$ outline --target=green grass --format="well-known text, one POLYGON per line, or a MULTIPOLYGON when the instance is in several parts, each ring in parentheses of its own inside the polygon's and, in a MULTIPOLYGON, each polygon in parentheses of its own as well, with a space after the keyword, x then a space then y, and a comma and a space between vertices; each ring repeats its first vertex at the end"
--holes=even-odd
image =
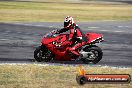
MULTIPOLYGON (((78 85, 76 81, 77 68, 79 67, 75 66, 43 66, 35 64, 21 65, 11 65, 7 64, 5 65, 1 65, 0 68, 0 88, 132 88, 132 82, 129 84, 86 84, 83 86, 78 85)), ((126 69, 118 68, 102 67, 90 66, 86 66, 85 64, 86 73, 91 74, 130 74, 132 77, 132 68, 124 68, 126 69)))
POLYGON ((122 4, 118 5, 104 4, 88 4, 90 3, 85 4, 63 3, 48 3, 30 2, 2 2, 1 0, 0 5, 0 22, 36 22, 62 22, 65 16, 70 15, 74 17, 78 21, 89 21, 106 20, 132 20, 132 5, 126 5, 122 4))

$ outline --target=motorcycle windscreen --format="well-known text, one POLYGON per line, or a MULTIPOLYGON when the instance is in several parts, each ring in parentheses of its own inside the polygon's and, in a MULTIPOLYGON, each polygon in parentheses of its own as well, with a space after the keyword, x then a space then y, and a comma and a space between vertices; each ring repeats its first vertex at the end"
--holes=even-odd
POLYGON ((48 44, 54 41, 54 38, 43 38, 41 41, 42 44, 48 44))

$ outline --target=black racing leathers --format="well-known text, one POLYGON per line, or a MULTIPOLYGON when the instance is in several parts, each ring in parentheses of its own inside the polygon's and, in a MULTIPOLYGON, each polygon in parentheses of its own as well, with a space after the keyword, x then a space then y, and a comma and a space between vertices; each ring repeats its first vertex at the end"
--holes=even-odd
POLYGON ((70 30, 69 40, 80 42, 86 42, 87 40, 84 33, 82 31, 76 24, 75 26, 68 28, 63 28, 59 30, 58 31, 59 34, 67 31, 70 30))

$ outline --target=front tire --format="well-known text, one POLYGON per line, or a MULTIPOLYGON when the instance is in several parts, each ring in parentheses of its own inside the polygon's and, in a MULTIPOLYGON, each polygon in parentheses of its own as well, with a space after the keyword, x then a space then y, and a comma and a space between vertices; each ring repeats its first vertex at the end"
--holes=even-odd
POLYGON ((87 47, 83 50, 86 52, 90 52, 92 54, 89 54, 87 58, 82 58, 82 61, 86 64, 92 63, 95 64, 97 63, 102 59, 103 53, 101 48, 97 46, 89 46, 91 47, 87 47))
POLYGON ((40 46, 39 47, 38 46, 34 52, 34 57, 36 61, 40 62, 45 61, 43 62, 48 62, 52 60, 53 59, 52 54, 46 47, 40 46))

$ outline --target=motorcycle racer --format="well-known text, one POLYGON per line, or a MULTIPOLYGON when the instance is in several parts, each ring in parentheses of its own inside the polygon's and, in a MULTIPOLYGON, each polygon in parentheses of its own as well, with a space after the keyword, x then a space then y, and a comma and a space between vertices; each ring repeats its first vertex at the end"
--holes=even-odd
POLYGON ((100 47, 96 46, 96 43, 99 43, 103 41, 103 36, 102 34, 94 33, 87 32, 84 34, 75 22, 72 17, 68 16, 67 16, 64 21, 64 28, 61 29, 57 31, 58 30, 53 30, 49 32, 44 35, 41 41, 41 45, 36 48, 34 52, 34 57, 36 61, 40 62, 45 61, 43 62, 48 62, 56 60, 59 61, 81 61, 86 64, 92 63, 95 64, 99 62, 102 58, 103 54, 102 49, 100 47), (68 33, 60 34, 60 33, 68 31, 68 29, 70 33, 68 33), (60 35, 55 35, 58 34, 60 35))
POLYGON ((72 53, 76 56, 78 56, 76 57, 80 56, 79 52, 77 50, 83 46, 83 44, 84 46, 87 41, 87 37, 86 39, 85 35, 81 30, 74 20, 71 16, 67 16, 64 20, 64 28, 60 29, 61 30, 57 30, 56 34, 59 34, 67 31, 70 30, 69 38, 68 41, 65 42, 64 45, 69 43, 71 41, 72 42, 71 47, 68 51, 72 53))

